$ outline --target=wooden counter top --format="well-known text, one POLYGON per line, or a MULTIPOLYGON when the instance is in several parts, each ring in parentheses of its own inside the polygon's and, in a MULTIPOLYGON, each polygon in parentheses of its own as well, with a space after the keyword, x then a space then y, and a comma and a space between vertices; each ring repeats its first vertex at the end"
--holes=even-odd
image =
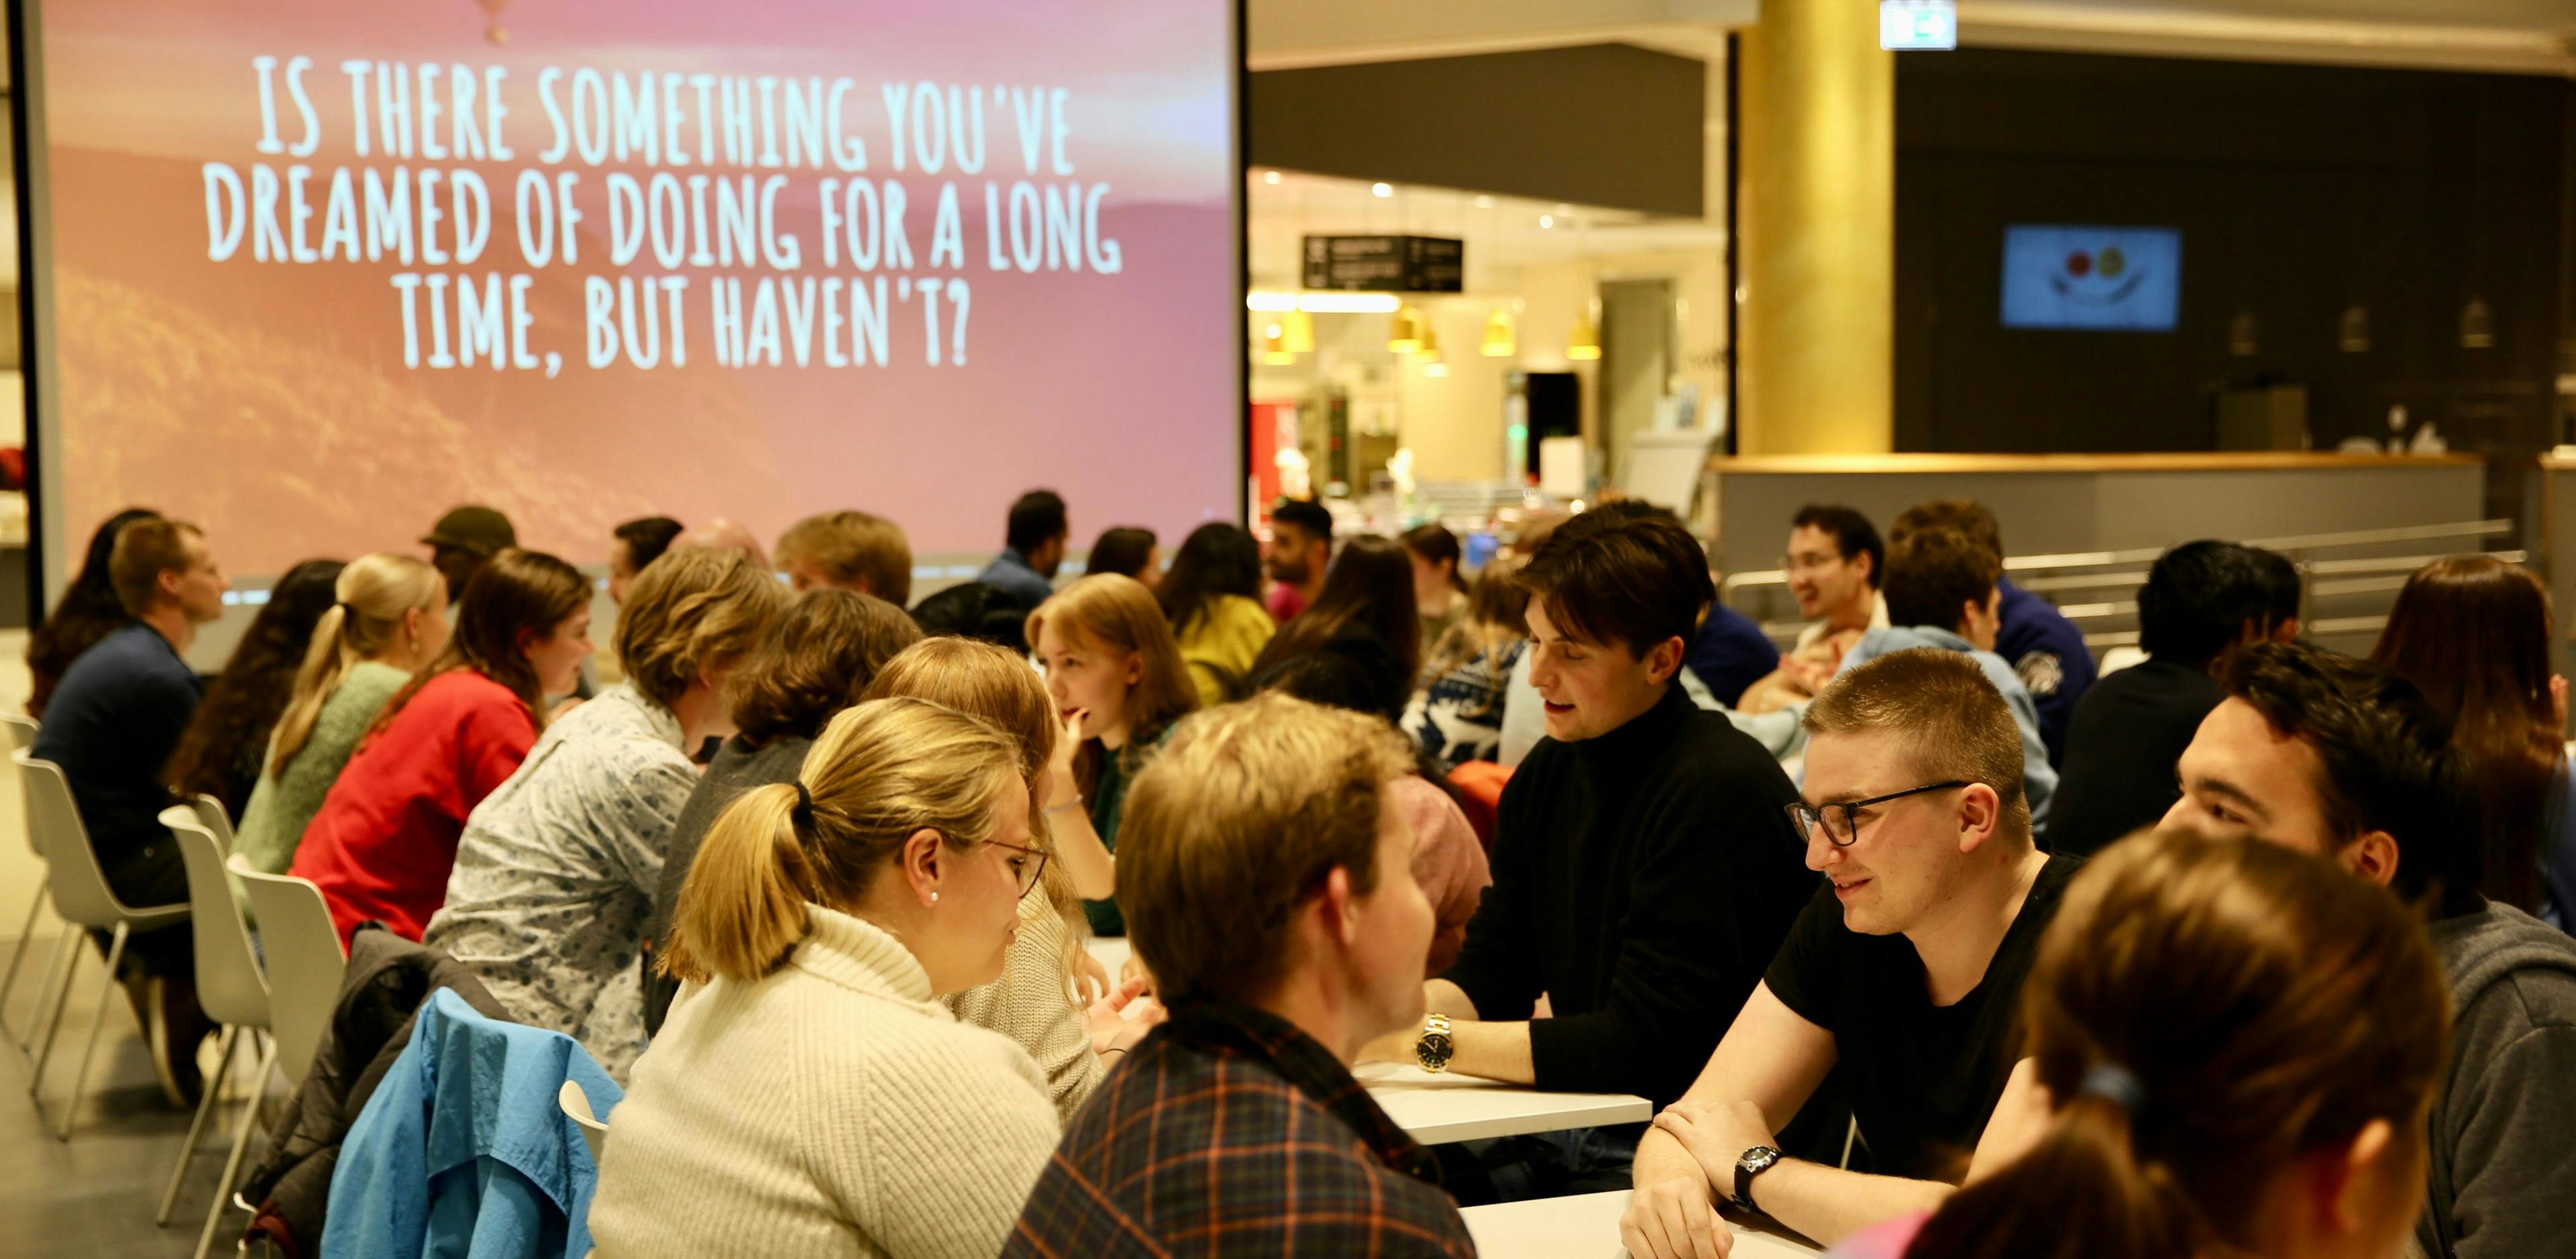
MULTIPOLYGON (((1724 474, 1889 474, 2182 472, 2468 466, 2483 466, 2483 458, 2473 454, 2415 455, 2347 455, 2334 452, 2168 452, 2121 454, 1943 454, 1716 456, 1709 460, 1711 470, 1724 474)), ((2544 466, 2563 466, 2544 456, 2544 466)), ((2562 465, 2576 469, 2576 458, 2562 465)))

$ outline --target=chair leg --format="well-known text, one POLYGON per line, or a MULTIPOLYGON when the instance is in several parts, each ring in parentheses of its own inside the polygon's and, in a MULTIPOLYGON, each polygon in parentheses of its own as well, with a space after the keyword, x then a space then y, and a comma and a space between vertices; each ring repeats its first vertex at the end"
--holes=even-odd
POLYGON ((216 1187, 195 1253, 195 1259, 205 1259, 224 1213, 231 1204, 234 1194, 233 1187, 245 1155, 249 1133, 255 1121, 275 1060, 274 1042, 262 1053, 255 1076, 257 1082, 237 1124, 231 1148, 221 1179, 216 1187))
POLYGON ((117 970, 130 934, 129 925, 120 921, 115 928, 90 1032, 72 1083, 70 1094, 56 1130, 57 1140, 66 1142, 86 1088, 86 1083, 108 1006, 116 986, 117 970))
POLYGON ((74 929, 67 927, 55 936, 54 944, 48 955, 41 973, 34 1006, 22 1034, 14 1038, 14 1043, 21 1055, 32 1063, 35 1044, 47 1006, 52 996, 74 929))
POLYGON ((31 1096, 40 1096, 40 1086, 64 1015, 69 989, 76 978, 82 950, 75 941, 70 948, 57 950, 66 954, 58 973, 49 1010, 44 1018, 44 1029, 30 1080, 29 1091, 31 1096))
POLYGON ((0 1035, 9 1035, 6 1024, 6 1004, 32 945, 32 931, 40 916, 43 904, 43 893, 40 887, 37 894, 32 898, 27 917, 13 949, 5 979, 0 979, 0 1035))
POLYGON ((156 1226, 167 1226, 182 1184, 210 1114, 216 1107, 221 1090, 220 1085, 228 1068, 240 1030, 237 1025, 226 1025, 220 1033, 218 1045, 219 1060, 214 1075, 209 1078, 156 1216, 156 1226))

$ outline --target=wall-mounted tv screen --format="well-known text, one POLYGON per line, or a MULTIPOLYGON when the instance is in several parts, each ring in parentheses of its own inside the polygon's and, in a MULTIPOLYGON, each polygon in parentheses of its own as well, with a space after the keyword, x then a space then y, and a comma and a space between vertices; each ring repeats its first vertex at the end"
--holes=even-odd
POLYGON ((2002 323, 2008 328, 2170 332, 2177 322, 2182 245, 2180 231, 2167 228, 2038 224, 2013 224, 2006 227, 2003 250, 2002 323))

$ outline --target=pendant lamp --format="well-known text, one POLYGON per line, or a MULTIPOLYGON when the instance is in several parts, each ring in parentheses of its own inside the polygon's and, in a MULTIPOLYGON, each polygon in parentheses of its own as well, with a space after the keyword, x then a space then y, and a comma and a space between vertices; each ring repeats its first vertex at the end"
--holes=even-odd
POLYGON ((1597 360, 1603 357, 1598 330, 1597 297, 1588 302, 1578 316, 1569 335, 1566 353, 1567 359, 1582 361, 1597 360))
POLYGON ((1484 326, 1480 352, 1485 357, 1510 357, 1516 352, 1515 329, 1511 316, 1502 306, 1498 305, 1490 312, 1484 326))
POLYGON ((1422 349, 1428 325, 1420 309, 1409 302, 1400 307, 1393 318, 1388 346, 1390 351, 1400 354, 1413 354, 1422 349))

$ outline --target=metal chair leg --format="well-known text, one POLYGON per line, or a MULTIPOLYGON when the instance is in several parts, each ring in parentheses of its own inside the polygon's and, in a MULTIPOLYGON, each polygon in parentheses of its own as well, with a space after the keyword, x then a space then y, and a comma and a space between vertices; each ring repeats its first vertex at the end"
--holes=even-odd
POLYGON ((40 1096, 41 1083, 64 1016, 69 991, 76 977, 82 950, 76 945, 62 951, 66 953, 53 994, 51 1007, 45 1018, 45 1026, 30 1079, 29 1090, 31 1096, 40 1096))
POLYGON ((275 1060, 275 1048, 273 1040, 261 1056, 256 1074, 257 1083, 237 1124, 231 1148, 221 1179, 216 1187, 195 1253, 195 1259, 205 1259, 223 1215, 234 1195, 233 1187, 245 1155, 249 1132, 256 1118, 275 1060))
POLYGON ((107 1009, 116 985, 117 970, 130 934, 129 925, 120 921, 115 928, 90 1033, 73 1081, 68 1100, 56 1130, 57 1140, 66 1142, 83 1095, 107 1009))
POLYGON ((235 1025, 225 1025, 220 1033, 218 1047, 219 1058, 215 1074, 209 1078, 156 1216, 156 1226, 166 1227, 174 1208, 180 1189, 210 1114, 217 1106, 221 1083, 228 1068, 240 1029, 235 1025))
POLYGON ((40 916, 44 899, 42 888, 32 899, 26 920, 17 938, 5 978, 0 980, 0 1035, 9 1035, 6 1024, 6 1004, 32 945, 32 932, 40 916))
POLYGON ((69 945, 76 932, 68 927, 56 935, 41 973, 34 1007, 22 1034, 13 1041, 22 1056, 32 1064, 35 1044, 46 1008, 51 998, 69 945))

